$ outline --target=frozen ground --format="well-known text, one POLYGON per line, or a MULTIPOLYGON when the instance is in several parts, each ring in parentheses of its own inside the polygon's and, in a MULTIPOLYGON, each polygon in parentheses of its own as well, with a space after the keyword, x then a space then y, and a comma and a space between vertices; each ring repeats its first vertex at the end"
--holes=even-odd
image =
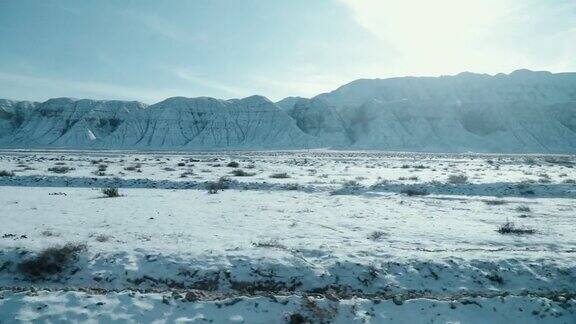
POLYGON ((363 322, 562 323, 576 323, 576 157, 570 156, 460 155, 310 151, 306 152, 197 152, 188 154, 166 153, 3 151, 0 155, 0 265, 0 322, 22 321, 169 322, 235 322, 258 323, 287 322, 363 322), (78 247, 64 259, 41 259, 46 263, 61 261, 59 269, 30 271, 30 260, 38 260, 45 249, 67 246, 78 247), (104 198, 101 187, 119 187, 120 198, 104 198), (513 233, 498 232, 508 222, 513 233))

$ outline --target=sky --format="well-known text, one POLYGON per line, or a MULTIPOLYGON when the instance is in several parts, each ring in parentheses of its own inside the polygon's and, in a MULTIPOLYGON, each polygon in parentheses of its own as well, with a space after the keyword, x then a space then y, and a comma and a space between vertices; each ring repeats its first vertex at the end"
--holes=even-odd
POLYGON ((237 98, 258 94, 276 101, 288 96, 311 96, 330 91, 355 79, 406 76, 434 76, 455 74, 465 71, 494 74, 523 68, 556 72, 576 71, 576 0, 246 0, 0 0, 0 98, 41 101, 54 97, 136 100, 151 104, 171 96, 237 98))

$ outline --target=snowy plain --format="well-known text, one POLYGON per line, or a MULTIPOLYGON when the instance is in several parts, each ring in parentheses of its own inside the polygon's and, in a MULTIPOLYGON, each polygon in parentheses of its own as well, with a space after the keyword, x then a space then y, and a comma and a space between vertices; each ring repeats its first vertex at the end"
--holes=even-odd
POLYGON ((440 154, 338 151, 245 151, 213 152, 45 151, 7 150, 0 152, 0 200, 0 322, 33 321, 123 322, 368 323, 392 322, 397 323, 576 323, 576 160, 575 156, 541 155, 440 154), (21 264, 40 255, 47 248, 81 244, 82 250, 59 272, 41 276, 23 273, 21 264), (107 198, 100 190, 109 187, 118 188, 120 197, 107 198), (521 231, 509 233, 500 231, 507 222, 521 231))

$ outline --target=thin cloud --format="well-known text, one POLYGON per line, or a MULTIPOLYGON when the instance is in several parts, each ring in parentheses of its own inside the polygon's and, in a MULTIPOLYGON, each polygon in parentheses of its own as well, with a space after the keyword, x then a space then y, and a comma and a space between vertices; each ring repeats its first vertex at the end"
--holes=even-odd
POLYGON ((192 32, 183 28, 178 25, 155 14, 139 12, 132 10, 125 10, 119 13, 125 17, 133 20, 142 25, 145 29, 170 40, 182 42, 199 42, 206 41, 208 38, 205 32, 192 32))

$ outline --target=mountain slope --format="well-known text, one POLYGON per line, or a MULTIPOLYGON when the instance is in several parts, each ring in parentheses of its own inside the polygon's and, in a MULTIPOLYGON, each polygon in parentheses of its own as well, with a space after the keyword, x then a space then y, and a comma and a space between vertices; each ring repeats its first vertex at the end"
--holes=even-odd
POLYGON ((222 100, 204 97, 196 98, 173 97, 150 106, 138 102, 59 98, 40 103, 0 100, 0 148, 147 149, 191 150, 196 149, 295 149, 312 148, 363 149, 436 152, 553 153, 576 153, 576 73, 551 73, 521 70, 508 74, 489 75, 464 72, 454 76, 432 77, 408 77, 354 81, 335 90, 312 98, 289 97, 275 104, 260 95, 242 99, 222 100))
POLYGON ((290 116, 296 120, 298 127, 306 133, 321 139, 323 144, 333 148, 341 148, 349 146, 351 143, 345 122, 340 114, 334 107, 324 100, 317 98, 309 99, 301 98, 293 104, 293 107, 287 111, 290 116))
POLYGON ((35 147, 88 148, 96 145, 112 133, 132 116, 138 115, 145 107, 143 103, 134 102, 114 101, 62 98, 57 98, 26 108, 26 117, 16 129, 10 134, 6 134, 0 141, 3 147, 35 147))
POLYGON ((243 99, 221 100, 210 98, 189 98, 177 97, 168 99, 149 107, 148 112, 150 126, 142 141, 136 144, 141 147, 197 149, 228 148, 280 148, 309 147, 315 145, 316 139, 302 132, 288 115, 267 99, 260 96, 254 96, 243 99))
MULTIPOLYGON (((576 153, 576 73, 557 74, 519 70, 508 75, 500 74, 494 76, 468 73, 437 78, 427 77, 412 77, 355 81, 343 86, 332 92, 319 95, 311 100, 321 100, 334 107, 345 122, 342 126, 342 132, 347 132, 352 142, 349 148, 366 149, 448 152, 473 151, 477 152, 542 153, 576 153)), ((299 124, 306 123, 305 117, 294 116, 299 124)), ((316 127, 332 127, 331 122, 316 127)), ((333 113, 326 111, 324 121, 333 113)), ((322 120, 322 117, 315 116, 313 120, 322 120)))
POLYGON ((0 147, 11 148, 64 148, 83 149, 87 148, 110 149, 190 149, 235 148, 286 148, 315 146, 318 140, 302 132, 296 125, 295 121, 266 98, 255 96, 237 100, 219 100, 211 98, 186 98, 180 97, 170 98, 151 106, 137 102, 96 100, 63 98, 51 99, 43 103, 18 109, 25 111, 25 118, 19 118, 16 113, 19 104, 6 101, 2 106, 1 120, 4 131, 0 137, 0 147))
POLYGON ((29 117, 28 115, 37 104, 38 103, 33 102, 23 101, 14 101, 10 100, 0 99, 0 138, 12 134, 16 129, 20 127, 23 122, 29 117))

